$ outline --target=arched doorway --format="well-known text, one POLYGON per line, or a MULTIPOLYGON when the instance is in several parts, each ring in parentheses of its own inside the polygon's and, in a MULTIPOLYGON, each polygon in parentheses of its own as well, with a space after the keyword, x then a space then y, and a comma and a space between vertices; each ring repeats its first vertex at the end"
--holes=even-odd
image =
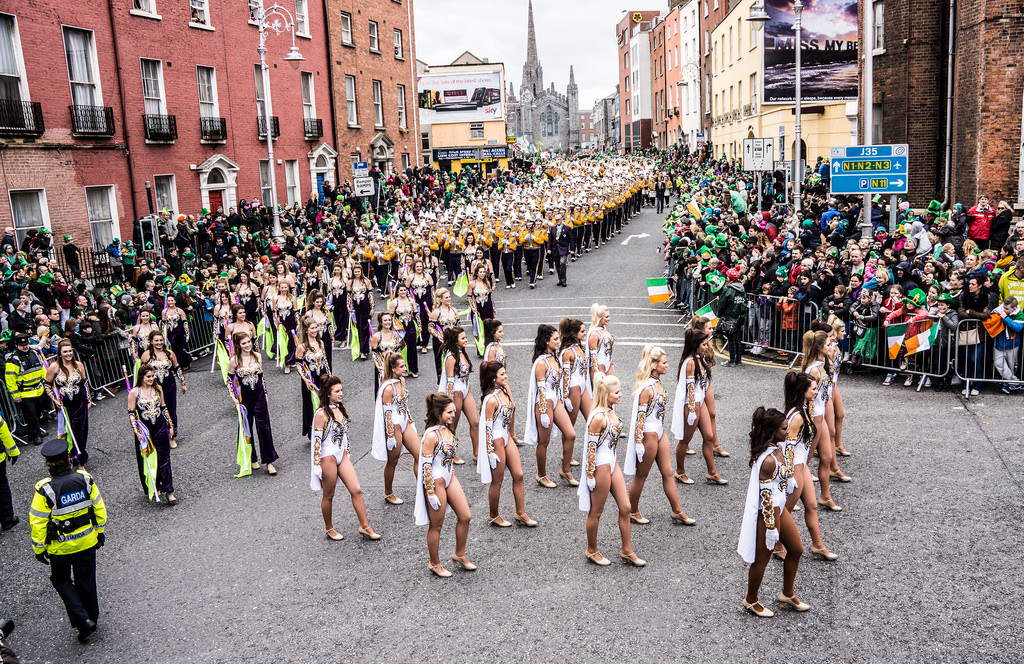
POLYGON ((323 200, 323 187, 326 182, 333 186, 336 181, 335 176, 336 168, 337 152, 325 143, 321 143, 308 153, 312 186, 312 190, 316 192, 322 204, 323 200))
POLYGON ((202 206, 212 213, 216 213, 218 207, 223 209, 224 214, 228 214, 229 208, 237 206, 236 187, 236 179, 239 168, 237 164, 220 153, 209 158, 196 168, 199 178, 202 206))

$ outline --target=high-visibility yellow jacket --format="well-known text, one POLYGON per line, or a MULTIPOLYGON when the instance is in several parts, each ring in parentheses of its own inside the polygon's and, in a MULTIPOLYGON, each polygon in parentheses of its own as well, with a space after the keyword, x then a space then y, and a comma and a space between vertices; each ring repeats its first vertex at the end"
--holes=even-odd
POLYGON ((58 555, 67 555, 93 548, 97 543, 97 536, 104 531, 106 516, 105 506, 97 486, 90 475, 84 470, 73 471, 69 469, 36 483, 30 511, 31 539, 34 552, 58 555))
POLYGON ((44 382, 46 371, 37 353, 32 351, 25 353, 14 351, 6 355, 5 370, 5 383, 8 391, 14 399, 40 397, 44 392, 44 382))
POLYGON ((10 432, 9 428, 4 418, 0 414, 0 443, 3 443, 0 447, 0 463, 4 462, 8 456, 13 457, 19 456, 20 451, 10 432))

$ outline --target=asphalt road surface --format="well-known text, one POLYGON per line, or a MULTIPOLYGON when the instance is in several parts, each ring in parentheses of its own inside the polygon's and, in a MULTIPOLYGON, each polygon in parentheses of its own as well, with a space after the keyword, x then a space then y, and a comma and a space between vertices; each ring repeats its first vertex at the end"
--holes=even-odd
MULTIPOLYGON (((1022 578, 1021 399, 990 391, 966 404, 956 395, 881 386, 881 376, 867 374, 839 379, 847 409, 844 469, 855 481, 833 489, 843 513, 821 513, 824 542, 841 557, 834 564, 803 558, 797 579, 798 596, 813 608, 802 615, 776 606, 782 565, 771 563, 760 596, 777 614, 773 620, 760 620, 741 610, 747 568, 735 551, 748 475, 747 434, 752 410, 759 404, 781 407, 783 368, 753 365, 714 370, 720 440, 734 455, 717 463, 729 486, 677 485, 684 510, 698 521, 692 529, 673 525, 656 475, 647 484, 640 508, 652 523, 633 527, 634 549, 649 565, 637 570, 619 564, 614 505, 610 500, 600 527, 600 549, 614 564, 602 569, 586 562, 584 520, 573 488, 542 489, 534 481, 533 449, 523 448, 527 510, 541 524, 537 529, 488 527, 486 492, 469 463, 458 470, 474 511, 467 553, 480 569, 441 580, 427 573, 426 527, 414 526, 411 459, 403 456, 395 484, 406 505, 393 507, 381 500, 383 465, 370 457, 372 365, 348 360, 346 351, 334 355, 354 425, 349 433, 371 523, 384 538, 376 543, 360 541, 353 510, 342 487, 335 497, 335 522, 345 541, 324 539, 318 494, 309 491, 309 442, 300 436, 300 377, 268 370, 279 475, 233 479, 236 417, 227 391, 203 361, 188 375, 189 391, 180 401, 181 436, 172 457, 178 506, 147 503, 139 486, 122 393, 92 409, 90 466, 108 505, 107 545, 98 554, 101 619, 91 643, 79 646, 45 569, 32 557, 27 524, 32 484, 46 474, 35 448, 9 473, 22 525, 0 536, 0 616, 18 622, 12 643, 23 662, 248 662, 407 661, 445 658, 455 661, 967 661, 1020 661, 1018 586, 1022 578)), ((611 306, 617 373, 625 380, 620 416, 628 419, 629 387, 644 343, 659 343, 677 362, 683 328, 672 311, 648 303, 644 279, 661 273, 660 220, 648 207, 611 245, 570 264, 568 289, 548 275, 536 290, 498 288, 496 298, 518 402, 525 403, 530 346, 537 324, 570 315, 586 319, 592 301, 611 306)), ((423 396, 435 386, 428 354, 419 379, 408 381, 420 432, 423 396)), ((445 562, 454 548, 454 518, 442 534, 441 555, 445 562)), ((505 479, 501 514, 513 514, 510 481, 505 479)), ((469 433, 463 421, 461 455, 469 458, 469 433)), ((558 443, 549 446, 549 468, 557 469, 558 443)), ((701 478, 700 457, 691 457, 690 475, 701 478)))

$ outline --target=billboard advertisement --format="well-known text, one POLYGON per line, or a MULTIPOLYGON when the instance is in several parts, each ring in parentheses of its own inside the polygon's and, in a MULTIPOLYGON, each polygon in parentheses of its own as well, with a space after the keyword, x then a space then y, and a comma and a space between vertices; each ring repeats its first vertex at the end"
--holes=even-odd
MULTIPOLYGON (((802 15, 801 82, 801 99, 804 104, 853 101, 858 100, 858 17, 856 0, 804 0, 802 15)), ((771 18, 764 26, 764 67, 762 104, 791 104, 795 102, 795 42, 793 0, 765 0, 765 8, 771 18)))
POLYGON ((425 74, 418 77, 417 86, 420 121, 425 124, 436 124, 504 120, 502 75, 500 70, 442 74, 425 74))

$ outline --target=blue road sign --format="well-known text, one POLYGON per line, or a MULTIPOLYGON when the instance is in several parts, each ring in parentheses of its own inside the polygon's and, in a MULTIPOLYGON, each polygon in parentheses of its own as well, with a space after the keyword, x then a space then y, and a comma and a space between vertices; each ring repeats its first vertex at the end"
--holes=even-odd
POLYGON ((909 165, 908 146, 904 144, 891 145, 831 147, 831 194, 902 194, 908 191, 908 169, 909 165))

